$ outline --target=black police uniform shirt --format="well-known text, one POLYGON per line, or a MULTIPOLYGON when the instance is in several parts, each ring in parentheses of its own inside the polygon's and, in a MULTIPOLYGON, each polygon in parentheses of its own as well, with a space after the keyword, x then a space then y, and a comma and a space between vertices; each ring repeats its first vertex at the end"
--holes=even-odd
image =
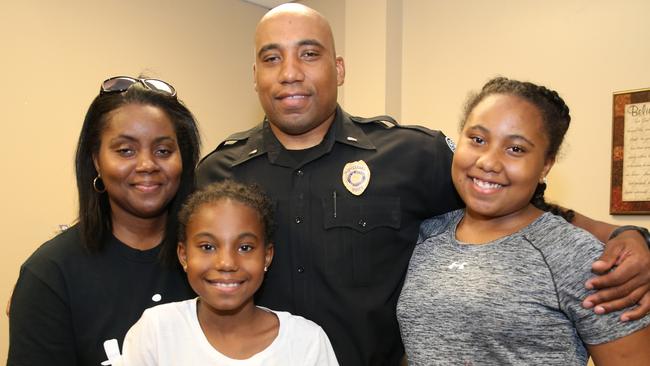
POLYGON ((141 251, 129 247, 110 234, 103 250, 96 254, 90 254, 82 247, 78 226, 74 226, 42 245, 22 266, 12 298, 10 312, 10 341, 8 365, 89 366, 112 365, 119 354, 125 334, 140 317, 145 309, 159 304, 192 298, 194 295, 181 268, 165 268, 158 259, 160 246, 150 250, 141 251))
POLYGON ((198 168, 198 186, 228 178, 261 185, 275 203, 277 230, 274 238, 275 254, 265 280, 257 295, 257 303, 275 310, 282 310, 303 316, 321 325, 329 336, 340 364, 344 366, 377 365, 398 365, 403 353, 395 308, 407 266, 416 241, 419 225, 424 219, 462 207, 451 181, 450 172, 452 154, 450 141, 440 132, 418 127, 398 126, 391 118, 366 119, 349 116, 338 107, 334 121, 323 141, 315 147, 299 152, 287 151, 272 133, 267 121, 247 131, 233 135, 202 160, 198 168), (367 186, 361 194, 355 196, 344 184, 344 169, 348 163, 359 162, 365 162, 368 172, 361 171, 357 181, 367 179, 367 186))

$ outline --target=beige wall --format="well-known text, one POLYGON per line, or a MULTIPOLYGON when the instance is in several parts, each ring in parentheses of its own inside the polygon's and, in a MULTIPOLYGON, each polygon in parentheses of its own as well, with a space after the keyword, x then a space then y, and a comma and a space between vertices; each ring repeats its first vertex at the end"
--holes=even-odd
POLYGON ((404 0, 403 119, 409 122, 423 121, 433 127, 440 128, 455 139, 461 106, 468 90, 478 88, 491 77, 501 75, 538 82, 558 90, 571 109, 572 120, 562 156, 549 177, 549 198, 596 218, 620 224, 625 223, 650 226, 650 216, 609 216, 612 92, 616 91, 650 87, 650 47, 646 46, 650 35, 647 16, 650 12, 650 4, 647 0, 605 1, 555 0, 541 2, 532 0, 455 1, 404 0))
MULTIPOLYGON (((527 1, 339 0, 303 0, 307 4, 323 12, 333 25, 338 52, 346 57, 348 77, 339 99, 352 114, 373 115, 389 112, 409 124, 416 123, 443 130, 455 139, 458 114, 468 90, 479 88, 489 78, 498 74, 544 83, 560 91, 572 109, 573 120, 563 157, 550 176, 550 197, 600 220, 650 226, 650 216, 608 216, 611 131, 611 92, 650 86, 650 48, 645 45, 650 33, 644 15, 650 13, 650 3, 645 0, 607 1, 553 0, 545 2, 527 1)), ((211 150, 218 140, 259 120, 261 114, 251 85, 252 31, 264 9, 234 0, 192 0, 184 3, 147 0, 124 2, 66 0, 54 3, 42 0, 27 0, 0 4, 0 78, 3 82, 0 93, 3 134, 6 148, 1 161, 3 169, 1 229, 5 238, 4 255, 0 257, 0 304, 5 304, 21 263, 40 243, 52 236, 58 224, 74 221, 76 201, 72 166, 74 147, 85 110, 97 91, 101 81, 109 75, 145 73, 171 81, 199 120, 205 141, 204 152, 211 150)), ((0 317, 0 362, 4 364, 7 350, 7 317, 0 317)))
MULTIPOLYGON (((72 0, 54 1, 38 0, 2 1, 0 8, 0 81, 0 111, 4 151, 0 156, 3 171, 1 180, 2 208, 0 215, 3 254, 0 258, 0 307, 4 308, 22 262, 43 242, 53 235, 59 224, 71 223, 76 217, 76 193, 73 168, 74 149, 85 111, 99 89, 101 81, 112 75, 137 75, 142 72, 169 81, 199 120, 204 139, 204 152, 211 150, 217 142, 231 132, 245 128, 260 120, 262 113, 252 86, 253 38, 254 26, 265 10, 254 5, 232 0, 193 0, 185 2, 152 0, 124 1, 72 0)), ((8 320, 3 314, 0 318, 0 364, 6 364, 8 320)))

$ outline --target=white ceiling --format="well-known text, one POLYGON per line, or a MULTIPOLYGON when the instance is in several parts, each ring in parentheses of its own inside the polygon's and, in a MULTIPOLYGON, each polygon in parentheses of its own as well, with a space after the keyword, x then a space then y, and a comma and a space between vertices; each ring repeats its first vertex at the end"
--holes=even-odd
POLYGON ((268 9, 275 7, 284 3, 292 2, 293 1, 281 0, 242 0, 242 1, 254 4, 265 8, 268 9))

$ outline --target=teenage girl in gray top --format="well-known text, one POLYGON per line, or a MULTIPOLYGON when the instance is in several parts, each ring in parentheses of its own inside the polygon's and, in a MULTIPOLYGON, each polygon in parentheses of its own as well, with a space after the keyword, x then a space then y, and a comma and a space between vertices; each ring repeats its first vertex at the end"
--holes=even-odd
POLYGON ((557 93, 541 86, 502 78, 490 80, 468 104, 452 166, 452 176, 455 187, 466 204, 466 208, 427 220, 422 224, 420 239, 413 254, 397 309, 402 335, 410 365, 452 364, 457 365, 500 365, 509 364, 586 365, 590 354, 597 365, 650 365, 650 315, 636 321, 621 322, 621 311, 600 316, 581 306, 581 300, 589 294, 583 285, 591 275, 591 265, 602 253, 603 245, 588 233, 570 224, 571 212, 563 212, 544 203, 545 178, 552 166, 570 121, 569 110, 557 93), (562 213, 564 218, 545 211, 562 213))

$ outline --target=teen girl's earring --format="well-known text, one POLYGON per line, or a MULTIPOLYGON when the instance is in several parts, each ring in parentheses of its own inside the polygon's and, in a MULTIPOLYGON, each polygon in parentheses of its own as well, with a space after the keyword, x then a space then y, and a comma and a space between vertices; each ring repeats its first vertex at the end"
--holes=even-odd
POLYGON ((264 266, 264 272, 267 272, 268 271, 268 267, 266 266, 264 266))
POLYGON ((542 184, 547 184, 547 177, 545 176, 541 178, 539 183, 542 184))
POLYGON ((93 180, 93 188, 96 192, 101 194, 102 193, 106 192, 106 188, 100 174, 98 174, 93 180))

